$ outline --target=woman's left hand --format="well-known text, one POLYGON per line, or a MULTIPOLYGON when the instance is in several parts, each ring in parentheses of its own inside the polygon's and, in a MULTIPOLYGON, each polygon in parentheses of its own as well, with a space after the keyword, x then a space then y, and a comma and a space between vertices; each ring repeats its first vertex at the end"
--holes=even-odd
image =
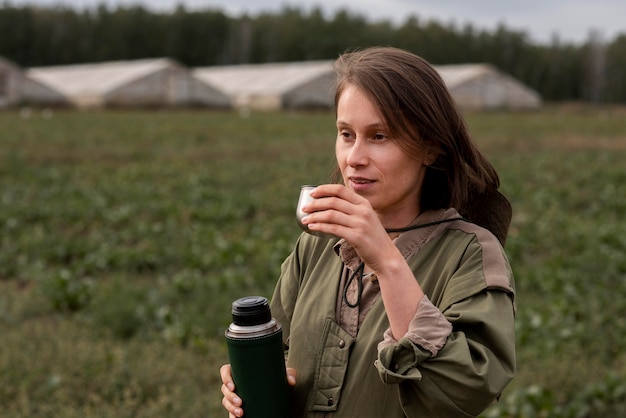
POLYGON ((412 271, 391 239, 369 201, 355 192, 341 185, 321 185, 311 193, 313 201, 302 209, 308 215, 302 221, 310 230, 328 233, 343 238, 351 244, 367 267, 378 276, 383 299, 393 335, 398 339, 407 333, 410 322, 415 314, 419 302, 424 294, 412 271))
POLYGON ((311 230, 330 234, 343 238, 351 244, 368 267, 376 272, 385 258, 386 251, 398 251, 382 225, 377 214, 368 200, 343 185, 333 184, 327 184, 316 187, 310 195, 315 199, 302 210, 309 214, 301 221, 311 230))

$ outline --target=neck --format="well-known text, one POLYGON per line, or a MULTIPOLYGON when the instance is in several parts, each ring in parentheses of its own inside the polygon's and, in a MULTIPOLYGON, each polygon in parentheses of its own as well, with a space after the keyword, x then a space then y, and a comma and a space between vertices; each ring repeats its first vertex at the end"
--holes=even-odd
POLYGON ((421 213, 419 210, 410 213, 402 214, 396 214, 393 216, 385 216, 379 214, 379 218, 383 226, 388 230, 396 230, 400 229, 405 228, 413 224, 417 219, 421 213))

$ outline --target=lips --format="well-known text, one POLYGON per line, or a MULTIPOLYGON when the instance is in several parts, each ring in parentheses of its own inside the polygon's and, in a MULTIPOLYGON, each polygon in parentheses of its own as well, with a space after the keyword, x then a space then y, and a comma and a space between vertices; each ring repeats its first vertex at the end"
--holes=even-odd
POLYGON ((348 180, 351 188, 356 192, 369 190, 374 184, 376 182, 373 180, 361 177, 349 177, 348 180))

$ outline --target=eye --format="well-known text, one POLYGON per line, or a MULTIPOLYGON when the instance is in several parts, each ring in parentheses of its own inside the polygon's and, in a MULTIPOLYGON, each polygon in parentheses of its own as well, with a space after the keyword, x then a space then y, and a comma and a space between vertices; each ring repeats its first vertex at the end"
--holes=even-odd
POLYGON ((339 136, 340 136, 345 139, 349 139, 353 136, 351 132, 345 129, 341 129, 340 131, 339 129, 339 136))
POLYGON ((378 141, 383 141, 389 138, 388 137, 386 134, 382 133, 375 133, 372 137, 373 140, 378 141))

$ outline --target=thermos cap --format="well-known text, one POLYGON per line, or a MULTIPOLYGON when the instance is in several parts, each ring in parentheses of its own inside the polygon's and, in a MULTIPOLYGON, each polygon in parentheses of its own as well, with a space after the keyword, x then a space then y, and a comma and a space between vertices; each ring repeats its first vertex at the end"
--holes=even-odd
POLYGON ((232 304, 232 314, 233 324, 240 326, 254 326, 264 324, 270 322, 272 319, 270 308, 267 298, 260 296, 247 296, 234 301, 232 304))

